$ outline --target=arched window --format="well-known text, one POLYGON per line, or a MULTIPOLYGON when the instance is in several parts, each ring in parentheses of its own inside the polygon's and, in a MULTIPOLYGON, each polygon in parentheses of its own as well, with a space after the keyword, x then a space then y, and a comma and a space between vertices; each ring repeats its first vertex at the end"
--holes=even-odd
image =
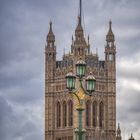
POLYGON ((92 121, 93 127, 96 127, 97 125, 97 102, 95 100, 93 103, 92 109, 93 115, 92 113, 93 117, 92 115, 93 123, 92 121))
POLYGON ((104 115, 104 106, 102 101, 99 106, 99 126, 102 127, 103 127, 104 115))
POLYGON ((67 126, 67 106, 65 100, 63 103, 63 125, 64 127, 67 126))
POLYGON ((56 113, 57 121, 56 124, 57 122, 57 127, 60 127, 61 125, 61 107, 60 102, 57 102, 56 106, 57 104, 56 109, 56 113))
POLYGON ((91 106, 90 101, 87 101, 86 104, 86 126, 90 126, 91 114, 91 106))
POLYGON ((71 126, 73 125, 73 102, 70 100, 68 103, 68 125, 71 126))

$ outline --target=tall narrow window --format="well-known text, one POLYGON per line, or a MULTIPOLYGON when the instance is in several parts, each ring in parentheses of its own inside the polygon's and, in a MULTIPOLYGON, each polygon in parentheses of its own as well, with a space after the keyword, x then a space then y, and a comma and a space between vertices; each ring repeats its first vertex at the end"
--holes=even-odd
POLYGON ((70 100, 68 103, 68 125, 71 126, 73 125, 73 102, 70 100))
POLYGON ((60 127, 61 125, 61 106, 59 101, 56 105, 58 105, 56 107, 56 111, 57 123, 57 127, 60 127))
POLYGON ((86 126, 90 126, 91 114, 91 108, 90 101, 87 101, 86 104, 86 126))
POLYGON ((104 115, 104 106, 102 102, 101 102, 99 106, 99 123, 100 127, 103 127, 104 115))
POLYGON ((63 125, 64 127, 67 126, 67 106, 65 100, 63 103, 63 125))
POLYGON ((97 126, 97 102, 95 100, 93 103, 92 109, 93 115, 92 113, 93 117, 92 115, 93 119, 92 117, 93 121, 92 123, 94 128, 95 127, 97 126))

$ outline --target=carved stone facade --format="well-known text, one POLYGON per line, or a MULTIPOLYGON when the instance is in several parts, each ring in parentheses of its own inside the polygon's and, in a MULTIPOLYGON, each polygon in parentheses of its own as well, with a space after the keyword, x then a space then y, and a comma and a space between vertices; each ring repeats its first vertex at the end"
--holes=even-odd
POLYGON ((86 140, 121 140, 119 133, 118 138, 116 136, 116 47, 114 43, 115 39, 113 32, 112 33, 111 20, 109 23, 109 30, 106 36, 105 56, 105 60, 100 60, 97 54, 90 51, 90 47, 89 36, 86 40, 84 33, 80 17, 79 18, 78 23, 75 32, 75 37, 72 37, 71 53, 63 55, 62 61, 56 61, 56 55, 55 36, 52 29, 52 23, 50 23, 50 28, 49 32, 47 36, 45 50, 45 140, 74 140, 74 130, 78 125, 78 115, 75 107, 76 103, 76 99, 71 95, 70 95, 66 89, 66 82, 65 77, 68 72, 72 68, 75 73, 75 64, 80 57, 85 61, 87 66, 86 71, 86 76, 91 72, 93 73, 96 79, 96 89, 93 95, 85 100, 85 110, 83 114, 82 120, 83 126, 86 130, 86 140))

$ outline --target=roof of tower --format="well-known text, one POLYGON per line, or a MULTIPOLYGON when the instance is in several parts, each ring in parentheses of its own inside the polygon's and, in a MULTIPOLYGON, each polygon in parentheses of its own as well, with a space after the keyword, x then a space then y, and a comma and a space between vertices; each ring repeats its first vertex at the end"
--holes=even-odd
POLYGON ((50 27, 47 37, 47 41, 55 41, 55 37, 52 29, 52 22, 50 21, 49 25, 50 23, 50 27))
POLYGON ((131 140, 135 140, 133 136, 133 134, 130 135, 132 136, 128 139, 131 140))
POLYGON ((82 20, 82 0, 79 0, 79 11, 80 9, 78 17, 78 23, 75 31, 75 35, 82 35, 83 37, 83 33, 82 20))
POLYGON ((81 22, 81 18, 82 17, 78 16, 78 24, 75 31, 75 34, 82 33, 83 35, 83 30, 81 22))
POLYGON ((115 41, 113 32, 112 31, 112 21, 110 19, 109 24, 109 30, 106 36, 106 41, 110 42, 114 42, 115 41))

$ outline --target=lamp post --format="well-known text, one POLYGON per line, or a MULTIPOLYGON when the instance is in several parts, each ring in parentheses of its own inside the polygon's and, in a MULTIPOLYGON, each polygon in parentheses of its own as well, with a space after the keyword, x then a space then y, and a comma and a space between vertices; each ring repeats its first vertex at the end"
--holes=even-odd
POLYGON ((86 130, 82 128, 82 113, 84 110, 83 106, 83 102, 85 99, 85 95, 87 95, 91 96, 92 94, 95 90, 95 83, 96 81, 94 77, 91 72, 86 78, 85 80, 86 86, 85 84, 86 89, 84 89, 83 85, 82 81, 83 83, 83 77, 85 77, 86 71, 86 64, 80 57, 80 59, 76 64, 76 76, 72 71, 67 74, 66 77, 66 87, 69 91, 70 94, 74 94, 76 97, 78 101, 78 105, 76 109, 78 112, 78 128, 75 129, 75 134, 76 140, 84 140, 86 130), (80 84, 78 89, 75 89, 76 77, 80 80, 79 81, 80 84))

